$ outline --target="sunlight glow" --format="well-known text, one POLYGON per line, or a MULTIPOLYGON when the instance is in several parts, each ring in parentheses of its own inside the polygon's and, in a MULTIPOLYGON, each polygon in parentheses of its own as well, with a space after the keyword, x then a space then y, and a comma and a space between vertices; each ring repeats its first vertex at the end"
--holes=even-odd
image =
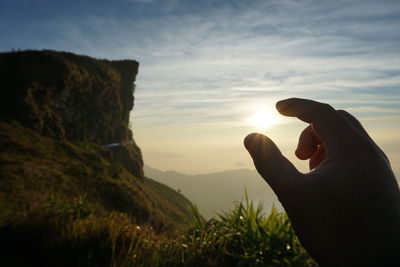
POLYGON ((248 122, 250 126, 251 125, 261 129, 266 129, 270 127, 279 123, 281 119, 275 110, 275 109, 264 106, 261 106, 256 108, 252 116, 248 118, 248 122))

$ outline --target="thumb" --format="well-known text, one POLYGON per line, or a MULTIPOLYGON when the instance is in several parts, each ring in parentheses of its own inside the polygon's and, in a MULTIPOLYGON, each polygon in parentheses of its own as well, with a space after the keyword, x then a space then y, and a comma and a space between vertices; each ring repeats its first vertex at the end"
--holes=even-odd
POLYGON ((256 168, 259 173, 279 197, 283 197, 284 194, 290 192, 293 187, 300 179, 294 179, 300 175, 300 174, 291 162, 283 156, 279 149, 272 140, 265 136, 257 133, 251 133, 244 140, 244 145, 253 159, 256 168))

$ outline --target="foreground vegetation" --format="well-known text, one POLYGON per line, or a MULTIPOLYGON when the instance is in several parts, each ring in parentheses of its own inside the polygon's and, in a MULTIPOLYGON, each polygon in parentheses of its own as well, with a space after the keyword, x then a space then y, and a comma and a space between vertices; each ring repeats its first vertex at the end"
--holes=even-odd
POLYGON ((31 130, 12 120, 4 119, 0 118, 0 226, 7 221, 13 221, 15 217, 19 218, 28 214, 36 214, 42 210, 50 199, 55 199, 59 202, 65 202, 77 199, 84 195, 87 203, 91 205, 95 217, 107 217, 110 213, 117 212, 128 215, 137 224, 149 224, 157 231, 169 231, 186 228, 192 221, 191 216, 190 201, 174 190, 160 183, 144 177, 136 177, 118 162, 111 159, 109 155, 111 151, 102 146, 87 142, 60 140, 45 137, 31 130))
POLYGON ((90 205, 83 196, 67 202, 60 202, 50 197, 45 208, 35 214, 28 214, 11 224, 3 225, 0 229, 2 248, 0 265, 11 266, 23 265, 62 266, 316 266, 298 241, 285 214, 277 212, 274 208, 268 217, 264 217, 262 205, 256 207, 247 199, 241 203, 237 203, 234 209, 205 222, 196 209, 193 208, 194 224, 185 231, 166 234, 158 234, 150 227, 135 225, 126 214, 114 212, 104 217, 94 216, 90 205))

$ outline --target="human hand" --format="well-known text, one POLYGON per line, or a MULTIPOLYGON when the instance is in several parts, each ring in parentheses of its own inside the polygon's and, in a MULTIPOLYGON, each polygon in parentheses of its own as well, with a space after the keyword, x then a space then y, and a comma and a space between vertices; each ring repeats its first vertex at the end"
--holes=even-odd
POLYGON ((288 215, 298 238, 313 258, 321 265, 338 266, 380 266, 400 264, 400 193, 398 184, 385 154, 374 142, 356 119, 345 111, 333 109, 331 106, 310 100, 293 98, 277 102, 277 111, 286 116, 296 117, 310 124, 300 135, 296 156, 303 160, 309 159, 310 172, 305 174, 299 172, 281 153, 276 145, 266 136, 259 134, 249 134, 243 142, 252 157, 257 170, 275 192, 288 215))

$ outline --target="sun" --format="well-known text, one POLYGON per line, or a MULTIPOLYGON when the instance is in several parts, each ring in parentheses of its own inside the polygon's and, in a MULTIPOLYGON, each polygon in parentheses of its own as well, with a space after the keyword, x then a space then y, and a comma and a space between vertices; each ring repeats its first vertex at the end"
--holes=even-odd
POLYGON ((265 106, 261 106, 256 108, 255 109, 253 115, 248 118, 248 124, 252 126, 254 126, 261 129, 266 129, 270 127, 279 123, 280 122, 280 118, 275 109, 265 106))

